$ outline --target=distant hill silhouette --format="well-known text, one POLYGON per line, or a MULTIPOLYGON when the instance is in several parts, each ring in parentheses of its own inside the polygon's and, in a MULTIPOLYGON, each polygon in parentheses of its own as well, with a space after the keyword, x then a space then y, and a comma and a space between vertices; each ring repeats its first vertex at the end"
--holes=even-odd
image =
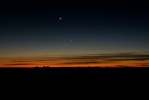
POLYGON ((50 67, 44 66, 46 67, 39 67, 37 66, 33 68, 0 68, 0 81, 3 82, 30 82, 37 82, 60 83, 58 84, 65 83, 91 83, 112 82, 117 81, 122 82, 127 81, 131 82, 132 81, 139 81, 144 82, 142 81, 147 81, 149 77, 149 67, 127 67, 111 68, 93 67, 85 67, 87 68, 81 67, 69 67, 56 68, 50 67))
POLYGON ((42 67, 36 66, 33 68, 52 68, 49 66, 44 66, 42 67))

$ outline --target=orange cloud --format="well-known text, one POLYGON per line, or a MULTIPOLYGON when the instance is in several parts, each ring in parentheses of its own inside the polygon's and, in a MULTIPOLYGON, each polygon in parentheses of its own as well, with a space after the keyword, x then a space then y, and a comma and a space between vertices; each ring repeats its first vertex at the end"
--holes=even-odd
POLYGON ((96 54, 78 55, 65 56, 55 57, 27 57, 9 58, 1 58, 0 61, 0 67, 26 67, 43 66, 51 66, 55 67, 64 66, 69 67, 74 66, 72 67, 79 66, 103 66, 101 67, 110 66, 148 66, 149 64, 149 54, 145 54, 129 53, 119 53, 117 54, 96 54))

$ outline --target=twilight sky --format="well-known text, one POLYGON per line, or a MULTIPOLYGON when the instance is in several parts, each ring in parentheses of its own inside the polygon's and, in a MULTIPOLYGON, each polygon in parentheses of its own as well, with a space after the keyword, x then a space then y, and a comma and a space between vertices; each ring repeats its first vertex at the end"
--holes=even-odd
POLYGON ((149 16, 148 11, 149 9, 145 3, 141 3, 137 2, 133 3, 112 3, 108 2, 96 3, 67 3, 62 3, 32 4, 19 4, 15 3, 3 4, 0 5, 0 67, 24 67, 45 66, 43 65, 52 66, 105 66, 149 66, 149 20, 149 16), (60 22, 59 17, 63 18, 60 22))

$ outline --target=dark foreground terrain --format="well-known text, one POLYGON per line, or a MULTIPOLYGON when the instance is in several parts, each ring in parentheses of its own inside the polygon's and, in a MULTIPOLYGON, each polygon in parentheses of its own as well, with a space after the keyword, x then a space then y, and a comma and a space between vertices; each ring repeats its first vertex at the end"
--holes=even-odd
POLYGON ((147 82, 149 78, 149 68, 1 68, 0 71, 0 82, 8 82, 8 81, 12 83, 13 82, 28 82, 28 83, 33 82, 37 82, 56 83, 95 83, 107 83, 107 81, 110 85, 110 83, 119 82, 125 82, 129 83, 133 81, 138 82, 147 82))

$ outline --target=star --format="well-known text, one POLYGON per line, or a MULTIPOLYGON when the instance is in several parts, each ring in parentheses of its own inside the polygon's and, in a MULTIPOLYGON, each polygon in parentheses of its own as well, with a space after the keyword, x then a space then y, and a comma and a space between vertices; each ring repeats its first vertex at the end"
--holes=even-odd
POLYGON ((59 20, 62 20, 62 17, 59 17, 59 20))

